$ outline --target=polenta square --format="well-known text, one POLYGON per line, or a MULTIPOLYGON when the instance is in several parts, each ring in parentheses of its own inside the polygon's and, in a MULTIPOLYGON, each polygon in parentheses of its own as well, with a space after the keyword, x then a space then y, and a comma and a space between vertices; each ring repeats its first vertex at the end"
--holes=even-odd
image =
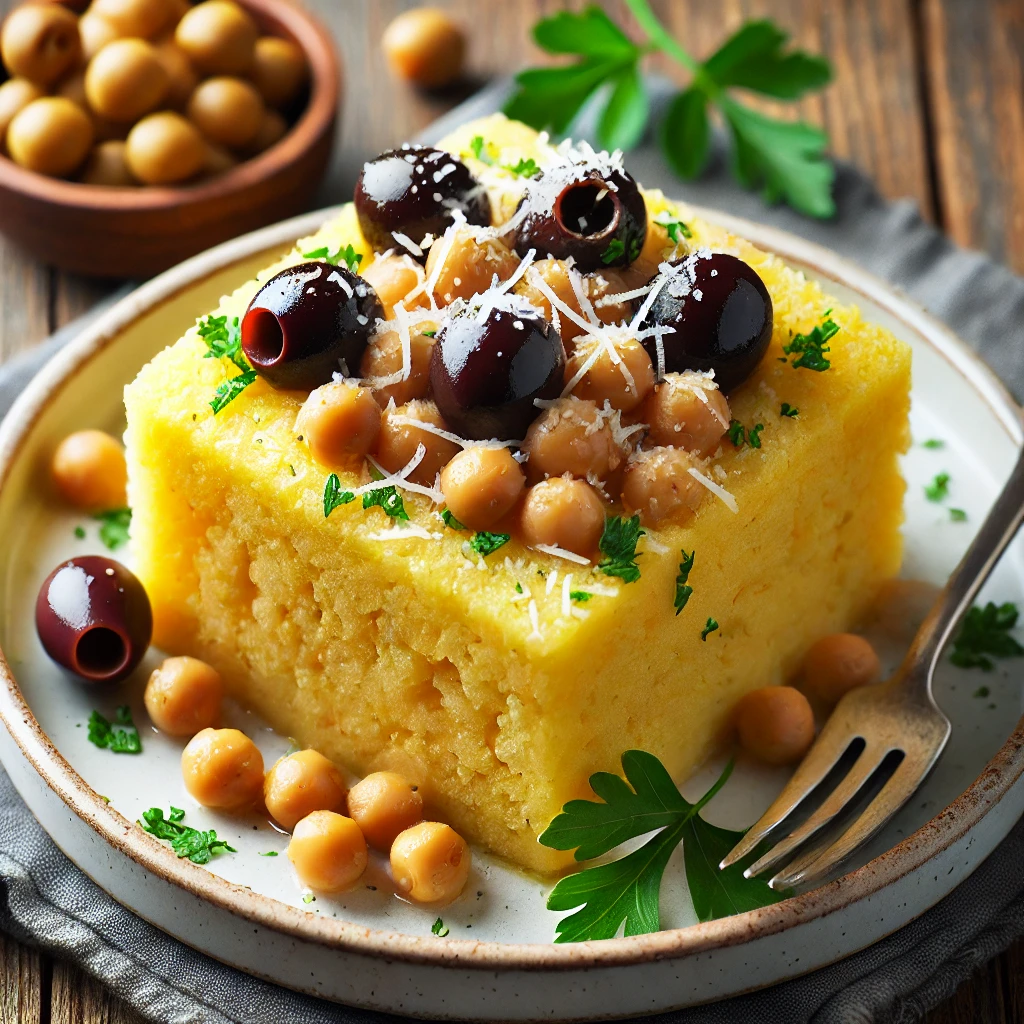
MULTIPOLYGON (((519 124, 493 117, 460 129, 423 173, 453 177, 467 167, 488 196, 495 233, 462 216, 434 238, 396 231, 392 252, 371 241, 353 204, 212 311, 229 328, 278 274, 317 253, 338 254, 378 289, 382 312, 368 357, 339 371, 375 390, 386 420, 427 422, 415 456, 400 473, 378 445, 367 460, 353 454, 328 465, 303 428, 311 398, 258 372, 231 388, 241 368, 211 351, 208 320, 154 358, 125 391, 132 533, 137 570, 153 602, 157 642, 168 651, 201 657, 221 671, 231 692, 281 731, 359 773, 391 768, 418 783, 430 809, 469 838, 532 870, 559 871, 571 858, 536 841, 566 800, 587 795, 592 772, 617 770, 623 750, 652 751, 680 782, 727 739, 734 705, 747 691, 787 681, 814 640, 852 626, 900 563, 903 484, 897 459, 908 443, 910 349, 783 263, 654 192, 643 193, 647 233, 623 237, 621 280, 569 258, 542 281, 530 270, 539 253, 522 254, 502 240, 527 220, 517 198, 532 187, 509 169, 532 159, 542 168, 561 156, 519 124), (718 395, 714 377, 672 374, 672 337, 651 327, 658 281, 699 254, 727 254, 754 271, 770 298, 770 330, 755 366, 718 395), (554 392, 500 414, 534 420, 525 433, 481 438, 479 409, 443 405, 460 391, 439 375, 436 350, 459 317, 521 317, 530 286, 568 351, 554 392), (471 450, 517 456, 520 492, 491 528, 459 521, 450 467, 471 450), (552 482, 584 484, 605 519, 599 550, 573 551, 572 540, 549 544, 525 520, 532 494, 552 482), (701 399, 700 415, 728 413, 708 444, 683 417, 674 428, 689 446, 652 442, 665 407, 650 406, 676 377, 701 399), (600 474, 565 468, 538 437, 557 409, 588 438, 613 437, 600 474), (601 346, 653 375, 646 403, 594 403, 601 346), (652 503, 651 465, 663 458, 682 467, 671 509, 652 503), (456 275, 448 261, 482 229, 477 255, 456 275), (399 362, 397 374, 378 373, 389 343, 399 362), (408 275, 397 309, 391 299, 397 268, 408 275), (551 456, 554 472, 536 468, 551 456)), ((596 190, 583 216, 597 217, 607 197, 596 190)), ((645 388, 638 369, 630 374, 633 395, 645 388)), ((553 336, 541 323, 538 346, 553 336)))

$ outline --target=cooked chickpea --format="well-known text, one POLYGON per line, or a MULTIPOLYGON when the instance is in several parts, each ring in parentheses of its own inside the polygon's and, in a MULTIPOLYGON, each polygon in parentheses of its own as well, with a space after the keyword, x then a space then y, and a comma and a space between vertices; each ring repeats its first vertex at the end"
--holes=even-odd
POLYGON ((520 513, 520 525, 525 542, 530 546, 554 545, 590 559, 597 550, 605 522, 604 506, 595 488, 584 481, 558 477, 541 481, 528 489, 520 513))
POLYGON ((196 658, 182 656, 166 658, 150 676, 144 692, 145 705, 151 721, 160 731, 172 736, 192 737, 202 730, 213 727, 219 719, 224 692, 221 676, 213 667, 196 658))
POLYGON ((254 137, 243 150, 248 155, 256 155, 268 149, 279 141, 287 133, 288 125, 282 115, 272 110, 264 110, 259 129, 254 137))
POLYGON ((771 765, 787 765, 799 761, 813 744, 815 733, 813 712, 807 698, 795 688, 783 686, 770 686, 747 693, 739 702, 736 709, 736 723, 740 742, 743 748, 757 759, 771 765))
POLYGON ((435 482, 437 475, 461 450, 459 445, 432 432, 398 420, 406 418, 445 429, 445 424, 433 401, 417 400, 383 412, 375 454, 378 462, 388 471, 396 472, 408 464, 422 444, 426 454, 409 476, 413 482, 429 486, 435 482))
POLYGON ((128 136, 126 154, 130 170, 137 179, 149 185, 166 185, 184 181, 196 175, 205 165, 207 154, 205 143, 197 129, 181 115, 170 111, 162 111, 143 118, 131 130, 128 136))
POLYGON ((705 489, 688 471, 697 464, 693 456, 683 449, 662 447, 634 453, 627 464, 622 490, 622 501, 628 511, 640 514, 641 522, 647 526, 655 526, 667 519, 679 520, 688 516, 698 508, 704 497, 705 489))
POLYGON ((227 148, 210 143, 206 143, 206 154, 203 166, 203 174, 211 176, 223 173, 237 166, 238 160, 227 148))
POLYGON ((0 55, 4 66, 10 75, 24 78, 44 88, 53 84, 69 71, 77 62, 81 49, 77 18, 72 12, 58 4, 29 3, 16 8, 6 19, 0 32, 0 55))
MULTIPOLYGON (((418 330, 410 330, 410 371, 407 379, 373 389, 378 403, 384 406, 392 399, 399 405, 427 395, 430 386, 429 379, 431 357, 435 341, 418 330)), ((360 366, 361 377, 370 381, 388 377, 403 369, 404 363, 401 338, 398 331, 392 330, 374 336, 364 353, 360 366)))
POLYGON ((204 806, 224 810, 239 810, 255 805, 263 793, 264 767, 262 755, 251 739, 238 730, 205 728, 195 735, 184 748, 181 761, 184 784, 191 796, 204 806))
POLYGON ((584 479, 604 481, 625 462, 626 453, 616 440, 607 419, 601 415, 593 402, 565 397, 540 413, 528 429, 521 449, 530 456, 526 463, 527 476, 531 482, 567 474, 584 479))
POLYGON ((90 112, 85 89, 85 74, 83 69, 68 76, 59 83, 55 91, 55 95, 61 96, 70 100, 88 112, 90 112))
POLYGON ((121 37, 121 33, 106 19, 90 11, 86 11, 79 20, 78 26, 81 42, 83 59, 87 63, 102 49, 109 43, 121 37))
POLYGON ((198 77, 185 53, 171 38, 155 44, 156 54, 167 72, 169 84, 165 100, 166 104, 176 109, 184 109, 191 95, 198 83, 198 77))
POLYGON ((296 824, 287 850, 287 854, 303 884, 315 890, 327 893, 342 892, 354 884, 362 875, 369 860, 366 842, 358 826, 352 819, 330 810, 319 810, 311 813, 296 824))
POLYGON ((296 98, 305 83, 308 71, 305 57, 301 48, 289 40, 273 36, 265 36, 257 39, 254 48, 253 62, 249 73, 250 77, 266 103, 273 107, 281 107, 296 98))
POLYGON ((667 374, 644 405, 639 417, 650 426, 647 437, 650 444, 682 448, 705 457, 715 451, 729 427, 731 413, 727 399, 721 391, 695 375, 681 374, 667 374))
MULTIPOLYGON (((457 230, 436 281, 433 294, 440 305, 447 305, 457 298, 468 299, 490 287, 495 273, 499 282, 511 278, 521 261, 502 241, 489 237, 480 242, 475 239, 479 228, 468 227, 457 230)), ((444 244, 438 243, 431 247, 426 262, 426 273, 428 280, 446 248, 444 244)))
POLYGON ((611 347, 586 335, 578 343, 565 368, 565 382, 572 381, 597 349, 596 359, 574 386, 572 394, 583 399, 588 399, 603 407, 606 401, 615 409, 628 413, 642 404, 654 389, 655 377, 651 361, 642 345, 633 338, 615 342, 611 347))
POLYGON ((114 26, 120 36, 129 37, 152 38, 165 29, 171 22, 176 12, 172 0, 93 0, 90 9, 92 13, 104 18, 114 26))
POLYGON ((470 447, 456 454, 441 472, 441 487, 447 506, 456 519, 472 530, 489 530, 516 505, 525 483, 523 472, 507 448, 470 447))
POLYGON ((153 46, 143 39, 128 38, 115 40, 104 47, 90 62, 85 75, 85 87, 87 99, 92 110, 102 117, 121 122, 133 121, 155 109, 167 95, 170 84, 168 72, 153 46))
POLYGON ((30 103, 45 95, 44 90, 28 80, 23 78, 13 78, 0 85, 0 148, 2 148, 10 123, 18 112, 30 103))
POLYGON ((817 641, 806 654, 803 664, 803 678, 805 686, 813 695, 830 704, 837 703, 846 693, 855 688, 877 682, 881 675, 880 660, 873 646, 864 638, 854 634, 842 633, 825 636, 817 641))
MULTIPOLYGON (((394 307, 412 291, 425 281, 424 268, 407 254, 377 257, 361 272, 361 276, 373 287, 385 310, 386 317, 391 320, 394 316, 394 307)), ((415 308, 425 305, 428 300, 424 290, 407 303, 403 302, 404 308, 415 308)))
POLYGON ((583 280, 585 293, 590 300, 598 319, 604 324, 617 324, 631 319, 633 312, 632 300, 620 299, 621 295, 636 289, 638 282, 632 267, 618 269, 607 268, 584 275, 583 280))
POLYGON ((21 166, 45 175, 60 177, 67 176, 81 165, 87 155, 93 139, 93 126, 88 114, 67 98, 46 96, 33 101, 21 109, 10 122, 7 134, 7 148, 12 159, 21 166))
POLYGON ((315 811, 341 811, 344 807, 347 788, 340 771, 331 761, 315 750, 309 749, 296 752, 278 760, 267 773, 264 784, 264 800, 269 813, 285 830, 292 830, 299 821, 315 811))
POLYGON ((344 381, 327 383, 312 391, 297 415, 296 430, 305 440, 314 459, 323 466, 338 468, 344 466, 352 455, 365 455, 373 449, 381 428, 381 410, 370 390, 344 381))
POLYGON ((395 839, 390 854, 392 874, 399 893, 417 902, 430 903, 453 900, 460 894, 468 879, 471 863, 471 855, 465 840, 447 825, 435 822, 421 822, 401 832, 395 839))
POLYGON ((402 78, 424 88, 437 88, 451 83, 460 77, 465 53, 466 42, 464 33, 445 12, 436 8, 422 7, 404 12, 393 19, 384 31, 381 44, 386 58, 393 71, 402 78))
POLYGON ((380 849, 388 849, 399 834, 422 820, 423 804, 422 796, 410 782, 399 774, 388 771, 379 771, 366 776, 351 789, 348 796, 349 814, 359 827, 370 845, 380 849))
POLYGON ((208 79, 197 86, 187 104, 187 116, 208 140, 233 148, 245 147, 253 141, 260 129, 264 114, 264 105, 262 99, 253 85, 240 79, 226 76, 221 76, 208 79))
POLYGON ((126 153, 126 142, 119 140, 108 140, 100 143, 92 149, 80 177, 81 181, 88 184, 112 187, 131 187, 137 184, 128 167, 126 153))
POLYGON ((83 430, 68 435, 58 444, 51 461, 51 474, 58 491, 68 503, 78 508, 93 510, 119 508, 125 506, 127 474, 125 457, 121 445, 109 435, 99 430, 83 430))
POLYGON ((232 0, 206 0, 185 13, 176 27, 175 40, 188 56, 193 65, 203 74, 218 75, 245 74, 252 66, 258 31, 256 25, 248 13, 232 0))

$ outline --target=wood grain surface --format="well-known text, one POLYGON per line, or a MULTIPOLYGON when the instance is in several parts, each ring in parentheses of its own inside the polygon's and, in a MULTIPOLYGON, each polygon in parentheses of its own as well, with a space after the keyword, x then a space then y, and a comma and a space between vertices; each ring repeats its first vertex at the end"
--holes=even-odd
MULTIPOLYGON (((962 244, 984 250, 1022 272, 1024 264, 1024 0, 692 0, 654 0, 657 11, 696 56, 706 55, 728 31, 750 16, 773 16, 805 46, 825 52, 833 61, 837 80, 823 95, 803 103, 801 114, 826 126, 835 152, 873 175, 886 196, 915 198, 923 212, 962 244)), ((420 94, 389 78, 379 51, 380 32, 396 12, 415 5, 408 0, 306 0, 334 30, 347 72, 341 141, 329 180, 316 202, 346 199, 362 160, 416 132, 491 77, 541 59, 527 32, 538 16, 571 5, 555 0, 433 0, 462 19, 471 34, 469 74, 464 84, 440 94, 420 94)), ((140 1024, 140 1018, 98 984, 73 967, 40 954, 0 935, 0 1024, 140 1024)), ((0 361, 34 344, 101 298, 112 287, 75 278, 34 263, 0 238, 0 361)), ((948 1002, 929 1013, 927 1024, 1024 1024, 1024 943, 1018 943, 978 972, 948 1002)), ((602 5, 625 25, 630 23, 622 0, 602 0, 602 5)), ((2 14, 15 0, 0 0, 2 14)))

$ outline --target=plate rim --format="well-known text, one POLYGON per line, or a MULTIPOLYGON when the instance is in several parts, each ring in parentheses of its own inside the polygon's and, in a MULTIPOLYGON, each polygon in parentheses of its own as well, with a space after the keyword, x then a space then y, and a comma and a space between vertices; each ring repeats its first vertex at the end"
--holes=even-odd
MULTIPOLYGON (((570 944, 511 943, 417 936, 321 917, 237 885, 186 859, 180 861, 169 847, 141 830, 92 790, 52 743, 32 713, 0 649, 0 717, 22 755, 54 794, 113 848, 149 872, 234 915, 300 940, 364 955, 442 967, 488 970, 556 971, 631 964, 684 957, 780 933, 873 896, 958 841, 999 802, 1024 773, 1024 716, 972 785, 924 825, 867 864, 807 893, 740 915, 637 936, 570 944)), ((341 208, 334 206, 291 218, 216 246, 155 277, 110 308, 39 369, 0 424, 0 492, 5 487, 22 445, 28 440, 48 401, 74 372, 109 346, 132 321, 173 298, 203 276, 312 233, 341 208)), ((895 288, 848 259, 782 229, 756 223, 699 205, 685 204, 694 213, 845 286, 880 307, 922 336, 986 402, 1016 446, 1024 440, 1020 408, 991 369, 947 327, 895 288)))

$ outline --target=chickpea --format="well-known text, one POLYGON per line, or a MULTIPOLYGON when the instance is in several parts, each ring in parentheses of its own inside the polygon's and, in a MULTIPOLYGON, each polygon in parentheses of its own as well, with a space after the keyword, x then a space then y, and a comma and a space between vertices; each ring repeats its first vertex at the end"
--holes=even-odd
POLYGON ((704 497, 705 489, 687 470, 698 465, 693 456, 683 449, 662 447, 634 453, 627 464, 622 490, 622 503, 632 513, 639 512, 642 523, 646 526, 655 526, 667 519, 679 520, 696 511, 704 497))
POLYGON ((81 165, 93 141, 93 126, 87 114, 70 100, 62 97, 43 97, 28 104, 15 115, 8 128, 7 145, 10 155, 15 162, 28 169, 48 176, 61 177, 68 175, 81 165))
POLYGON ((299 821, 315 811, 341 811, 344 807, 347 788, 340 771, 331 761, 315 750, 309 749, 299 751, 278 760, 267 773, 264 783, 264 800, 269 813, 285 829, 292 830, 299 821))
POLYGON ((221 729, 205 728, 195 735, 184 748, 182 755, 182 770, 185 787, 192 797, 205 807, 225 810, 240 810, 255 804, 262 795, 264 768, 262 755, 251 739, 236 729, 221 729))
POLYGON ((619 269, 607 268, 584 275, 583 281, 585 293, 590 300, 598 319, 604 324, 618 324, 631 319, 633 312, 632 300, 619 300, 618 296, 633 290, 639 286, 632 267, 619 269))
POLYGON ((168 93, 170 81, 167 69, 152 45, 142 39, 124 38, 108 43, 90 62, 85 75, 86 95, 91 109, 101 116, 116 121, 133 121, 156 108, 168 93))
POLYGON ((94 14, 104 18, 115 28, 121 37, 137 37, 147 39, 153 38, 170 24, 175 13, 175 8, 171 0, 93 0, 90 10, 94 14))
POLYGON ((741 746, 759 760, 771 765, 785 765, 795 763, 803 757, 814 741, 815 731, 813 712, 807 698, 795 688, 783 686, 770 686, 747 693, 739 702, 736 709, 736 722, 741 746))
POLYGON ((283 138, 288 130, 288 125, 282 115, 272 110, 265 110, 258 130, 255 136, 243 150, 250 155, 256 155, 270 148, 283 138))
POLYGON ((348 796, 349 814, 359 827, 369 844, 380 849, 388 849, 399 834, 422 820, 423 804, 422 795, 404 777, 394 772, 380 771, 368 775, 351 789, 348 796))
POLYGON ((43 4, 36 3, 19 6, 7 18, 0 32, 0 57, 10 76, 25 78, 41 87, 50 86, 72 69, 79 57, 81 49, 77 17, 70 11, 56 3, 43 4))
POLYGON ((220 675, 213 667, 198 659, 186 656, 166 658, 152 673, 145 688, 144 701, 150 719, 159 730, 171 736, 193 736, 202 730, 213 727, 219 718, 224 694, 224 686, 220 675))
POLYGON ((708 386, 699 378, 685 374, 668 374, 645 403, 640 414, 641 420, 649 425, 648 442, 654 445, 682 448, 704 457, 715 451, 729 426, 731 413, 728 402, 723 393, 712 384, 708 386))
POLYGON ((602 406, 607 401, 612 408, 628 413, 642 404, 654 389, 655 377, 650 358, 640 343, 632 338, 617 342, 612 346, 618 361, 613 356, 607 344, 584 335, 564 368, 566 382, 573 380, 597 348, 597 358, 573 387, 572 394, 583 399, 588 399, 602 406))
POLYGON ((525 481, 522 470, 507 448, 470 447, 456 454, 441 472, 441 487, 447 506, 456 519, 472 530, 489 530, 515 506, 523 489, 525 481))
MULTIPOLYGON (((430 363, 434 345, 434 339, 416 330, 410 330, 410 372, 406 380, 376 388, 374 392, 377 402, 383 406, 393 399, 400 405, 415 399, 425 397, 430 387, 430 363)), ((360 364, 360 374, 365 379, 388 377, 402 369, 404 364, 401 338, 398 331, 390 330, 375 336, 365 351, 360 364)))
POLYGON ((232 0, 206 0, 185 13, 178 24, 175 33, 175 41, 185 52, 193 64, 201 73, 211 75, 233 75, 246 73, 252 65, 258 30, 249 14, 232 0))
POLYGON ((79 20, 78 27, 81 43, 83 60, 87 63, 109 43, 122 36, 109 21, 90 10, 85 12, 79 20))
POLYGON ((94 147, 91 152, 81 175, 81 181, 88 184, 112 187, 131 187, 137 184, 128 167, 126 153, 126 142, 119 140, 106 140, 94 147))
POLYGON ((126 153, 130 171, 138 179, 148 185, 167 185, 185 181, 203 169, 207 156, 206 146, 197 129, 178 113, 163 111, 143 117, 131 130, 128 136, 126 153))
POLYGON ((319 810, 311 813, 296 824, 288 847, 287 854, 303 884, 325 893, 337 893, 349 888, 361 877, 367 865, 368 853, 365 840, 358 826, 352 819, 330 810, 319 810))
POLYGON ((424 457, 408 477, 414 482, 429 486, 435 482, 437 475, 461 450, 459 445, 427 430, 405 423, 395 422, 396 417, 405 417, 445 429, 445 424, 433 401, 412 401, 393 410, 385 410, 381 420, 380 434, 377 440, 376 457, 382 466, 391 472, 396 472, 404 467, 415 455, 419 445, 423 445, 426 450, 424 457))
POLYGON ((435 822, 421 822, 399 833, 391 847, 390 858, 393 877, 400 894, 417 902, 430 903, 453 900, 460 894, 467 881, 471 865, 471 855, 465 840, 447 825, 435 822))
POLYGON ((44 91, 38 86, 24 78, 13 78, 0 85, 0 147, 2 147, 9 126, 15 115, 31 102, 44 96, 44 91))
MULTIPOLYGON (((439 304, 446 305, 458 297, 466 299, 491 287, 493 275, 497 275, 499 281, 508 280, 514 273, 521 261, 501 240, 490 238, 478 243, 475 237, 480 228, 469 227, 456 230, 434 288, 434 295, 439 304)), ((429 279, 446 246, 440 241, 431 247, 426 262, 426 274, 429 279)))
POLYGON ((863 637, 847 633, 827 635, 817 641, 806 654, 803 664, 803 677, 806 688, 825 703, 836 704, 846 693, 855 688, 877 682, 881 675, 880 660, 873 646, 863 637))
POLYGON ((297 415, 296 430, 304 438, 314 459, 322 465, 335 468, 343 467, 352 455, 365 455, 373 449, 381 429, 381 410, 370 390, 344 381, 327 383, 312 391, 297 415))
POLYGON ((308 73, 305 57, 300 47, 290 40, 272 36, 265 36, 256 40, 250 77, 268 106, 279 108, 296 98, 305 83, 308 73))
POLYGON ((78 508, 93 510, 120 508, 126 504, 127 468, 122 446, 110 435, 98 430, 83 430, 71 434, 64 438, 57 447, 51 460, 51 474, 58 491, 68 503, 78 508))
POLYGON ((249 83, 237 78, 223 76, 207 79, 197 87, 188 101, 187 115, 208 140, 233 148, 245 147, 254 140, 263 122, 264 108, 262 99, 254 87, 249 83))
POLYGON ((203 166, 204 175, 212 176, 223 173, 234 168, 238 164, 238 160, 227 148, 210 143, 206 143, 206 154, 203 166))
POLYGON ((155 44, 156 54, 167 72, 169 84, 165 102, 169 106, 179 110, 185 108, 189 98, 198 84, 198 77, 184 51, 170 38, 155 44))
POLYGON ((575 477, 604 481, 625 462, 626 453, 616 441, 611 427, 593 402, 572 398, 564 398, 543 411, 528 429, 522 448, 529 456, 526 467, 529 480, 534 483, 547 477, 558 477, 568 473, 575 477))
POLYGON ((85 89, 85 76, 84 71, 78 71, 65 78, 56 88, 55 95, 61 96, 70 100, 88 112, 90 111, 85 89))
POLYGON ((445 12, 436 8, 422 7, 404 12, 393 19, 383 33, 381 45, 389 65, 398 76, 416 85, 430 89, 447 85, 458 79, 462 72, 466 43, 464 32, 445 12))
POLYGON ((596 551, 604 528, 605 516, 604 506, 595 488, 584 481, 558 477, 540 481, 528 489, 520 513, 520 526, 526 543, 531 546, 554 545, 590 559, 596 551))
MULTIPOLYGON (((425 274, 422 266, 407 254, 377 257, 361 272, 361 276, 373 287, 385 310, 386 319, 394 319, 394 307, 412 291, 424 282, 425 274)), ((421 291, 410 303, 403 302, 404 308, 414 308, 426 305, 428 300, 425 291, 421 291)))

